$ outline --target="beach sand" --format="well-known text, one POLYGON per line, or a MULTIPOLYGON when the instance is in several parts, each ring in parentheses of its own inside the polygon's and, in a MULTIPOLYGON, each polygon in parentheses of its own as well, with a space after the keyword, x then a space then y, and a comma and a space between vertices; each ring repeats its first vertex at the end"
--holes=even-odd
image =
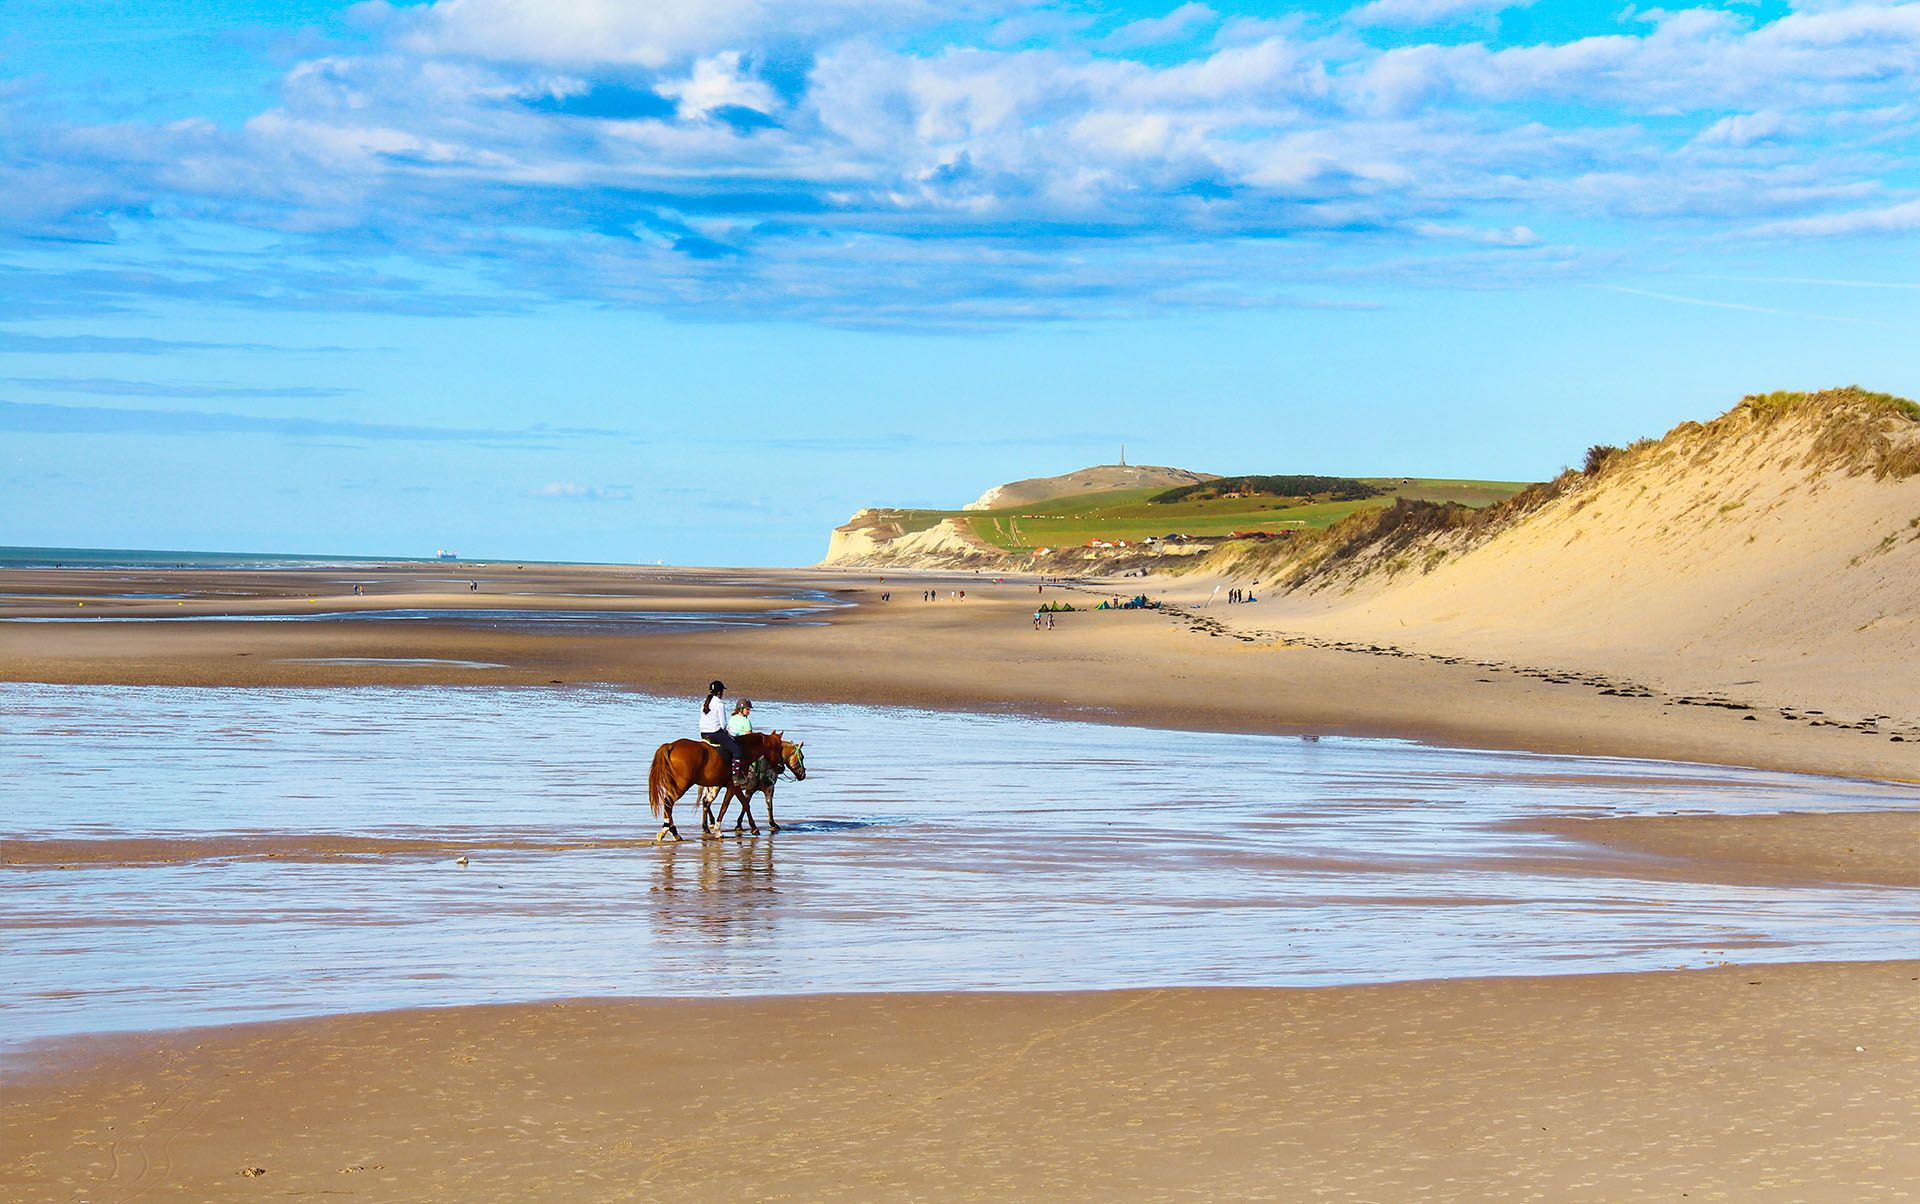
MULTIPOLYGON (((934 573, 869 576, 823 571, 572 569, 471 565, 459 572, 482 583, 481 593, 432 591, 433 569, 390 569, 366 599, 339 595, 340 574, 113 573, 112 588, 195 593, 194 599, 118 602, 96 595, 90 606, 99 615, 251 613, 390 606, 580 607, 567 593, 619 594, 592 600, 594 608, 709 607, 744 613, 794 605, 780 591, 826 590, 855 605, 756 627, 722 627, 690 632, 543 632, 412 622, 0 623, 0 680, 188 685, 475 684, 609 683, 669 695, 698 696, 716 675, 753 698, 1016 711, 1046 716, 1201 729, 1397 736, 1463 746, 1668 759, 1920 782, 1920 715, 1879 708, 1889 717, 1863 729, 1825 715, 1787 718, 1776 709, 1749 711, 1606 691, 1609 679, 1484 666, 1466 660, 1344 650, 1234 633, 1215 621, 1242 608, 1059 615, 1055 631, 1035 632, 1028 617, 1040 600, 1085 605, 1127 590, 1126 583, 1084 590, 934 573), (495 665, 388 663, 395 658, 495 665), (917 600, 927 587, 942 593, 938 603, 917 600)), ((58 574, 0 573, 0 614, 61 614, 58 574)), ((1175 592, 1191 595, 1201 583, 1179 582, 1175 592)))
MULTIPOLYGON (((824 1199, 1906 1199, 1920 1187, 1920 964, 1867 963, 1295 990, 1175 990, 1023 995, 888 995, 749 1000, 599 1001, 388 1013, 38 1046, 8 1074, 0 1193, 9 1199, 213 1199, 328 1192, 381 1200, 824 1199)), ((1919 716, 1894 712, 1872 729, 1605 691, 1607 679, 1297 644, 1227 631, 1206 612, 1069 614, 1041 633, 1027 619, 1036 601, 1107 596, 958 576, 566 570, 460 565, 480 595, 434 587, 426 570, 390 570, 364 605, 540 606, 540 594, 619 593, 592 606, 779 607, 781 589, 828 588, 853 605, 803 620, 675 633, 550 633, 435 624, 178 622, 0 624, 0 679, 196 686, 592 682, 692 697, 718 675, 776 728, 782 698, 983 710, 1186 728, 1402 736, 1460 745, 1705 762, 1913 781, 1920 778, 1919 716)), ((1837 816, 1567 821, 1598 857, 1632 857, 1708 880, 1912 882, 1910 816, 1837 816)), ((338 575, 118 574, 90 587, 89 608, 112 614, 338 606, 338 575), (193 599, 114 601, 108 593, 192 592, 193 599)), ((0 573, 0 613, 54 613, 74 604, 75 577, 0 573)), ((323 856, 360 850, 268 845, 221 854, 323 856)), ((121 860, 193 858, 205 849, 117 849, 121 860)))
POLYGON ((1920 1196, 1920 962, 1771 967, 1671 973, 1460 981, 1312 990, 1172 989, 1097 993, 876 995, 703 1001, 591 1001, 385 1013, 72 1043, 6 1092, 0 1190, 10 1200, 233 1200, 326 1194, 378 1200, 1391 1200, 1902 1200, 1920 1196))

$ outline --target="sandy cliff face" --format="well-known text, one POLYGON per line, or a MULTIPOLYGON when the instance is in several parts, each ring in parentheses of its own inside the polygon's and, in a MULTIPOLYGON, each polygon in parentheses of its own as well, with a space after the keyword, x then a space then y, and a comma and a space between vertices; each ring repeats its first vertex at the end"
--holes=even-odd
POLYGON ((1838 390, 1797 399, 1753 398, 1709 424, 1686 423, 1660 440, 1615 453, 1588 473, 1571 474, 1481 519, 1455 514, 1451 529, 1421 529, 1443 515, 1382 518, 1377 529, 1336 532, 1300 562, 1275 568, 1294 587, 1276 606, 1296 629, 1434 650, 1612 669, 1651 681, 1677 681, 1734 696, 1821 699, 1852 713, 1920 712, 1920 420, 1890 400, 1838 390))
MULTIPOLYGON (((1005 569, 1032 561, 1032 556, 1011 554, 978 536, 966 520, 949 518, 923 530, 907 531, 900 511, 881 508, 862 509, 832 533, 823 566, 927 568, 975 567, 1005 569)), ((1171 488, 1216 479, 1214 475, 1158 466, 1107 465, 1091 467, 1055 477, 1034 478, 996 486, 962 509, 976 511, 1026 504, 1086 493, 1139 488, 1171 488)), ((1060 555, 1090 563, 1095 558, 1084 549, 1068 549, 1060 555)), ((1049 571, 1065 571, 1065 566, 1050 564, 1049 571)))
POLYGON ((979 539, 965 525, 949 518, 921 531, 907 532, 893 512, 879 509, 863 509, 830 534, 829 550, 822 565, 848 567, 952 567, 1000 564, 1009 559, 1003 551, 979 539))

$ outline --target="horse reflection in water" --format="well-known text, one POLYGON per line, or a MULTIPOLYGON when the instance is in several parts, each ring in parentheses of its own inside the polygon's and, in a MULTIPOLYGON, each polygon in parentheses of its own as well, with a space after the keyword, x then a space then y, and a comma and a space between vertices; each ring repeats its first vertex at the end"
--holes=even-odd
POLYGON ((761 832, 752 815, 751 798, 756 792, 765 795, 769 829, 779 831, 772 805, 775 782, 782 773, 791 773, 797 782, 807 777, 803 743, 786 740, 779 732, 749 733, 738 738, 743 761, 749 767, 743 780, 735 780, 728 774, 726 760, 718 749, 700 740, 680 740, 661 745, 654 756, 649 776, 648 791, 651 810, 663 823, 654 841, 682 839, 673 821, 673 805, 691 788, 699 786, 704 836, 716 837, 730 802, 739 799, 743 810, 734 828, 737 833, 743 822, 755 836, 761 832), (718 821, 711 810, 712 799, 724 790, 718 821))
POLYGON ((775 901, 774 848, 770 841, 743 841, 734 843, 706 843, 683 849, 669 846, 659 861, 654 890, 683 896, 671 907, 676 927, 690 921, 710 936, 739 937, 751 930, 766 928, 778 913, 761 910, 775 901))

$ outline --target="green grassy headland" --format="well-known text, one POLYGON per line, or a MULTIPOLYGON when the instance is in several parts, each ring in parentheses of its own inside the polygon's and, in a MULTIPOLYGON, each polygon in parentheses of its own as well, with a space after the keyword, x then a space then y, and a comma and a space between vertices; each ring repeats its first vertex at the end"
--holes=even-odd
POLYGON ((1000 509, 977 511, 918 509, 886 511, 908 533, 928 528, 947 518, 967 523, 982 540, 1009 552, 1024 553, 1040 547, 1082 546, 1093 540, 1136 542, 1175 533, 1216 538, 1236 532, 1278 532, 1297 528, 1323 529, 1358 510, 1387 506, 1399 498, 1484 506, 1518 493, 1526 483, 1436 479, 1368 478, 1364 482, 1381 490, 1380 496, 1360 500, 1338 501, 1269 496, 1185 499, 1158 503, 1149 501, 1164 490, 1148 488, 1082 494, 1000 509))

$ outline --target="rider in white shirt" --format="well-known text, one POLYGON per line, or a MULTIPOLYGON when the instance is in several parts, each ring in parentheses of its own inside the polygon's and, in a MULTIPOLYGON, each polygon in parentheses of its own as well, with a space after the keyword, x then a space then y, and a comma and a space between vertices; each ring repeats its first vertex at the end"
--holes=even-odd
POLYGON ((728 708, 724 700, 725 686, 723 682, 715 680, 710 683, 709 690, 701 709, 700 726, 701 739, 718 747, 727 759, 730 774, 737 772, 741 757, 739 745, 727 728, 728 708))

